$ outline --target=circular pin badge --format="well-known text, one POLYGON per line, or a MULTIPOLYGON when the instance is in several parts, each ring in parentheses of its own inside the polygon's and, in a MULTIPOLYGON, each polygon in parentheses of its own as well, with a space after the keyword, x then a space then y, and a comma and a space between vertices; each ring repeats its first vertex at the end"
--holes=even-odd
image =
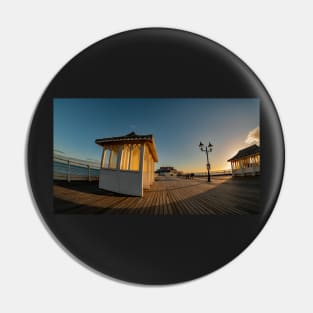
POLYGON ((273 209, 280 190, 284 167, 284 144, 281 126, 273 102, 261 82, 243 61, 221 45, 198 35, 179 30, 152 28, 124 32, 100 41, 84 50, 63 67, 46 89, 36 109, 30 129, 28 147, 28 166, 30 183, 37 206, 46 224, 58 240, 71 254, 96 271, 124 281, 147 284, 169 284, 192 280, 220 268, 235 258, 250 244, 263 228, 273 209))

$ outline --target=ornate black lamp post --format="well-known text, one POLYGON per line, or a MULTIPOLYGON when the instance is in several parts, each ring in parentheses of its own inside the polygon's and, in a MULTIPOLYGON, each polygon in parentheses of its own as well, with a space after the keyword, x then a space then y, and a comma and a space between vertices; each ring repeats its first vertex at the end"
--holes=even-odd
POLYGON ((208 157, 209 152, 212 152, 212 149, 213 145, 209 142, 208 146, 205 146, 205 148, 204 148, 204 144, 200 141, 199 147, 202 152, 206 152, 207 162, 208 178, 208 182, 210 182, 211 181, 210 170, 209 155, 208 157))

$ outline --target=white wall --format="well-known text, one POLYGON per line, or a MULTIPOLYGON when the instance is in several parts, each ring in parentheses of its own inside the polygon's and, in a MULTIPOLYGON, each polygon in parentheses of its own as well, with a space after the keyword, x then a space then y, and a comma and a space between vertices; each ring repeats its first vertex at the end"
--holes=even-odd
POLYGON ((259 165, 257 166, 253 166, 244 168, 236 169, 232 169, 232 175, 235 176, 255 175, 258 173, 260 173, 260 167, 259 165))
POLYGON ((99 179, 99 188, 106 190, 128 195, 141 196, 143 195, 142 186, 142 173, 139 171, 122 171, 111 169, 101 169, 99 179))

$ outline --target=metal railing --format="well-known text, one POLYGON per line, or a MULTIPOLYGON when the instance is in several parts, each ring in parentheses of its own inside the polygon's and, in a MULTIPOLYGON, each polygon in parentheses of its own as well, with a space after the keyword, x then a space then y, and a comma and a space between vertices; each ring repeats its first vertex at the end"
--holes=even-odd
MULTIPOLYGON (((232 175, 232 170, 230 169, 228 170, 211 171, 210 174, 212 176, 217 176, 232 175)), ((195 172, 191 173, 184 173, 179 176, 184 176, 193 174, 195 178, 196 177, 206 177, 208 176, 208 172, 195 172)))
MULTIPOLYGON (((210 170, 210 175, 213 176, 230 175, 232 174, 232 170, 230 169, 228 170, 211 171, 210 170)), ((195 177, 207 177, 208 175, 208 173, 206 172, 197 172, 199 173, 194 173, 195 175, 195 177)))
POLYGON ((95 164, 90 163, 81 161, 77 161, 75 160, 54 155, 53 160, 53 180, 64 180, 69 182, 72 181, 95 181, 99 180, 99 167, 95 164))

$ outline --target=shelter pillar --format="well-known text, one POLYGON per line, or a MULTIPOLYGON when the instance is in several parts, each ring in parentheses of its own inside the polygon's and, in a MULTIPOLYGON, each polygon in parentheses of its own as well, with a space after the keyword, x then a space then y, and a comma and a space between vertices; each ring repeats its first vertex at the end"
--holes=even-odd
POLYGON ((106 150, 106 148, 104 145, 103 147, 101 161, 101 168, 105 167, 104 166, 104 162, 106 150))
POLYGON ((149 184, 152 185, 153 181, 153 174, 152 176, 153 170, 153 162, 152 157, 153 156, 149 155, 149 184))
POLYGON ((142 172, 143 172, 144 155, 145 148, 144 146, 146 145, 142 144, 141 143, 140 150, 140 154, 139 167, 139 171, 142 172))
POLYGON ((121 162, 123 147, 123 145, 120 145, 118 149, 117 162, 116 169, 119 170, 120 170, 121 166, 121 162))

